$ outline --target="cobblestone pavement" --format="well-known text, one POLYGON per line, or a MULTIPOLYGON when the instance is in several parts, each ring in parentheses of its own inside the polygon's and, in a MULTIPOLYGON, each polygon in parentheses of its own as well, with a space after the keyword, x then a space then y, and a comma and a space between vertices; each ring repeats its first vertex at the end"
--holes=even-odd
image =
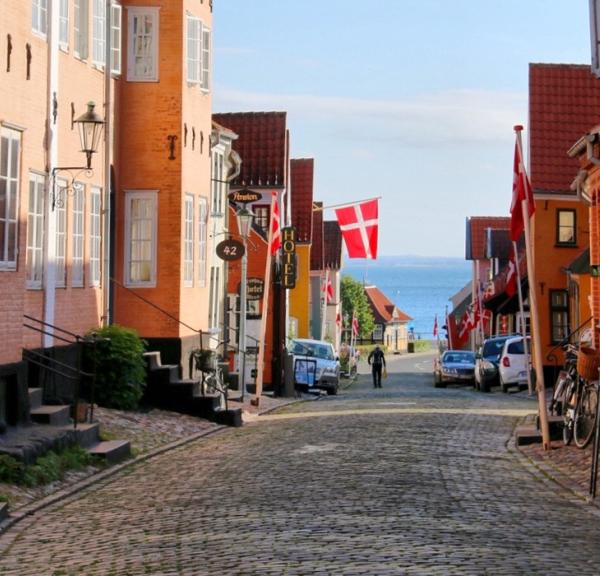
POLYGON ((22 522, 0 537, 0 574, 39 575, 118 575, 157 574, 174 575, 451 574, 600 574, 600 515, 598 509, 584 504, 528 465, 526 459, 506 446, 517 423, 537 406, 535 400, 522 395, 484 394, 462 388, 434 389, 431 382, 431 357, 391 358, 383 390, 373 390, 367 375, 338 396, 293 406, 259 418, 243 428, 208 437, 142 463, 22 522))

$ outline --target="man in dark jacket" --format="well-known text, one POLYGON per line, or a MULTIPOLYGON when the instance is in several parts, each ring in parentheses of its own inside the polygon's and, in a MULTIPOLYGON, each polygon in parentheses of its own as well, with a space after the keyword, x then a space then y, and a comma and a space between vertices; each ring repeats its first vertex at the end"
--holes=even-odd
POLYGON ((384 354, 380 347, 376 346, 374 350, 371 351, 368 357, 368 363, 372 366, 372 370, 373 384, 374 388, 381 388, 382 369, 386 367, 386 363, 385 359, 384 354))

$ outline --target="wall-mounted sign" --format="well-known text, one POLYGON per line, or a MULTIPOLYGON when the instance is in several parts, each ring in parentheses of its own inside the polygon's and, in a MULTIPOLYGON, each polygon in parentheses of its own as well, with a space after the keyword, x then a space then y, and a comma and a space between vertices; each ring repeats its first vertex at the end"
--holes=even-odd
POLYGON ((226 261, 233 261, 239 259, 244 255, 245 249, 243 243, 237 240, 233 239, 230 239, 221 241, 216 247, 216 252, 218 257, 226 261))
POLYGON ((282 281, 284 288, 293 289, 295 286, 297 274, 296 257, 296 240, 297 236, 295 227, 286 227, 281 229, 282 247, 282 281))
POLYGON ((590 268, 591 276, 594 277, 600 277, 600 265, 591 265, 590 268))
MULTIPOLYGON (((247 279, 247 297, 246 295, 248 301, 259 300, 263 297, 264 291, 264 281, 262 278, 252 277, 247 279)), ((240 284, 238 284, 238 293, 241 289, 240 284)))
POLYGON ((262 194, 259 192, 245 188, 240 190, 230 192, 228 195, 229 200, 236 203, 241 203, 245 204, 249 203, 256 202, 262 199, 262 194))

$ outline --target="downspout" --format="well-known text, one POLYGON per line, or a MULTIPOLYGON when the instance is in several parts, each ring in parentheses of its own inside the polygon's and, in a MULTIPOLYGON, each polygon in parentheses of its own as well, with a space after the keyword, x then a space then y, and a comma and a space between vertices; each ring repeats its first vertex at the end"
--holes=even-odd
MULTIPOLYGON (((45 322, 51 325, 55 324, 55 300, 56 292, 55 288, 56 222, 56 212, 51 206, 51 196, 50 191, 54 189, 53 172, 58 162, 58 133, 54 111, 58 106, 59 80, 59 49, 58 44, 59 16, 58 1, 48 2, 47 32, 48 50, 47 112, 46 135, 47 170, 48 176, 46 180, 47 187, 44 202, 45 226, 45 237, 43 249, 44 258, 42 283, 43 289, 43 318, 45 322)), ((43 347, 51 347, 54 343, 52 327, 47 327, 43 339, 43 347)))
POLYGON ((102 326, 113 324, 112 309, 111 304, 113 295, 112 291, 111 272, 111 234, 113 229, 111 225, 111 162, 112 140, 111 105, 111 84, 112 50, 111 38, 112 34, 112 0, 106 0, 105 45, 104 90, 104 114, 105 118, 104 133, 104 164, 103 225, 103 272, 101 280, 102 284, 103 299, 102 326))

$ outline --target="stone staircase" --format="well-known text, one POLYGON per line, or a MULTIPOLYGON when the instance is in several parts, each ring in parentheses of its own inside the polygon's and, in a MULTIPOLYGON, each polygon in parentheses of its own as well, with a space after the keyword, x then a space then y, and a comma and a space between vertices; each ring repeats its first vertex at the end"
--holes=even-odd
POLYGON ((27 464, 32 464, 38 457, 51 450, 59 451, 74 445, 79 445, 83 447, 90 453, 105 459, 107 463, 113 464, 130 456, 130 442, 124 440, 102 441, 100 437, 100 427, 98 423, 78 423, 75 428, 71 419, 71 405, 49 405, 43 404, 43 392, 41 388, 29 388, 28 393, 29 397, 31 425, 11 427, 1 436, 0 453, 8 454, 27 464))
POLYGON ((240 408, 225 408, 222 395, 217 393, 206 393, 202 388, 201 380, 187 379, 181 377, 181 366, 172 364, 162 365, 160 352, 152 351, 144 354, 147 366, 147 386, 144 400, 154 406, 181 413, 202 417, 221 424, 237 427, 242 426, 242 413, 240 408))

